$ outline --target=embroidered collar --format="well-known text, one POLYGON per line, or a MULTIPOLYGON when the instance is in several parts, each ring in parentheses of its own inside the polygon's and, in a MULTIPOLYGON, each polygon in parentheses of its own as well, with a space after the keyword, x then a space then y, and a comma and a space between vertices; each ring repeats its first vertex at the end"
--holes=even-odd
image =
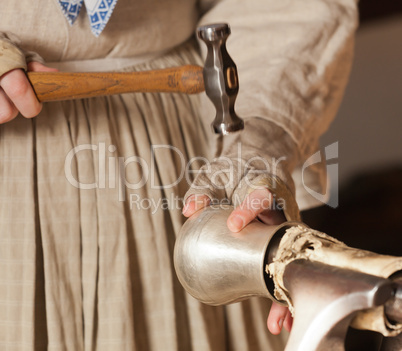
POLYGON ((83 3, 85 4, 86 9, 90 23, 92 33, 97 37, 99 36, 105 27, 110 17, 117 2, 117 0, 57 0, 62 10, 70 25, 73 25, 78 16, 83 3))

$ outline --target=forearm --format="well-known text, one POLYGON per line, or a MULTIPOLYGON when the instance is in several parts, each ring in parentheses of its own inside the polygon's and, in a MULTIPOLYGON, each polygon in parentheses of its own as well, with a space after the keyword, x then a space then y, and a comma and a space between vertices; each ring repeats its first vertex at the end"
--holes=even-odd
POLYGON ((233 205, 238 206, 252 191, 262 188, 267 188, 273 196, 274 201, 270 205, 271 209, 278 209, 283 210, 287 219, 292 220, 299 220, 299 211, 294 197, 295 190, 290 172, 299 158, 297 146, 286 132, 279 126, 263 118, 246 118, 244 131, 232 134, 219 139, 220 156, 203 167, 198 173, 193 185, 186 195, 186 199, 192 195, 207 195, 212 202, 229 199, 233 205))

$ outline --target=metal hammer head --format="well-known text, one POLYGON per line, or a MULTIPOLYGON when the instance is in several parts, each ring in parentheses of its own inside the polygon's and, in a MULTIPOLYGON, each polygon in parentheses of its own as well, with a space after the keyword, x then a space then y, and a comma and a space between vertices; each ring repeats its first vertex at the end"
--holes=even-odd
POLYGON ((208 50, 203 72, 205 89, 207 95, 214 105, 216 109, 216 116, 212 125, 215 133, 227 135, 226 134, 240 130, 244 128, 244 123, 242 119, 237 116, 234 110, 235 100, 237 96, 239 88, 237 69, 235 64, 227 52, 226 47, 226 41, 231 32, 228 24, 214 24, 198 28, 198 37, 206 43, 208 50))

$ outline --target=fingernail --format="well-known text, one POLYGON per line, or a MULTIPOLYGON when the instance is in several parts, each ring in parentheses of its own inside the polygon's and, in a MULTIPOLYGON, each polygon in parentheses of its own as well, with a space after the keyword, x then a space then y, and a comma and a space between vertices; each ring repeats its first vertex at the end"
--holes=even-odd
POLYGON ((278 321, 278 325, 281 330, 283 325, 284 319, 281 319, 278 321))
POLYGON ((244 219, 241 217, 237 215, 231 218, 231 220, 232 228, 236 230, 241 230, 243 228, 244 224, 244 219))

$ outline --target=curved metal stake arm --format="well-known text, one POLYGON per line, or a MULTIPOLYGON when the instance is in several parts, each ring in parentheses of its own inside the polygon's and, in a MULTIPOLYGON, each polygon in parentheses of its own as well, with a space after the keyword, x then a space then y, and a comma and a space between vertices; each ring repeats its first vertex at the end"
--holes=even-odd
POLYGON ((284 275, 284 284, 290 295, 296 312, 290 336, 285 351, 345 351, 344 343, 347 330, 356 312, 382 305, 393 296, 393 284, 390 280, 350 270, 304 260, 297 260, 292 262, 286 267, 284 275))

